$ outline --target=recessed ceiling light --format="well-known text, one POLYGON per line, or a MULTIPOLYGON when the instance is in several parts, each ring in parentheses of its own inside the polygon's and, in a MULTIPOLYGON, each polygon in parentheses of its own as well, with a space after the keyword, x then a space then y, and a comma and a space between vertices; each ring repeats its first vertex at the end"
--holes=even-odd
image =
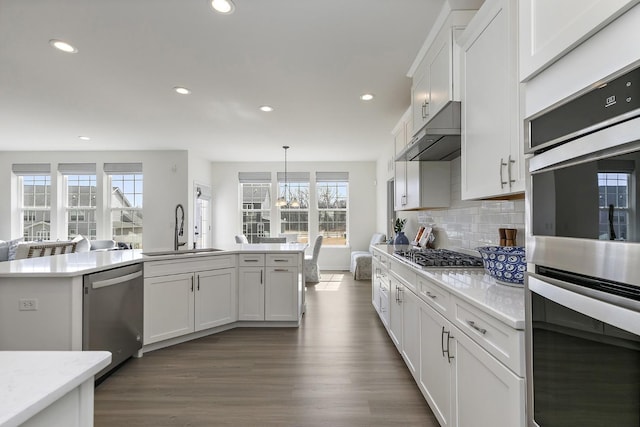
POLYGON ((79 136, 78 138, 83 141, 87 141, 91 140, 91 138, 87 136, 79 136))
POLYGON ((259 109, 264 112, 270 112, 274 111, 274 108, 268 105, 262 105, 264 106, 260 106, 259 109))
POLYGON ((55 48, 64 52, 69 53, 76 53, 79 51, 75 47, 63 41, 54 39, 51 39, 49 42, 50 45, 55 48))
POLYGON ((179 94, 184 95, 186 95, 191 94, 191 90, 187 88, 183 87, 174 87, 174 91, 179 94))
POLYGON ((222 14, 230 14, 234 12, 235 7, 232 1, 230 0, 211 0, 210 2, 211 6, 214 10, 215 11, 222 14))
POLYGON ((360 96, 360 99, 364 101, 369 101, 373 99, 374 98, 374 94, 369 93, 365 93, 360 96))

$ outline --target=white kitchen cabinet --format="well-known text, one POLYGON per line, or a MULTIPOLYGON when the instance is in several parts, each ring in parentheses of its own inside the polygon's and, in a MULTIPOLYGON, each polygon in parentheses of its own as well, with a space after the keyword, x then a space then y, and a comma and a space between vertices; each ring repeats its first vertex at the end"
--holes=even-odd
POLYGON ((215 270, 196 273, 195 280, 195 321, 194 330, 198 331, 234 322, 238 320, 237 285, 236 268, 227 268, 225 269, 215 270))
POLYGON ((304 300, 302 285, 302 256, 298 254, 241 254, 239 261, 239 310, 238 319, 246 321, 299 321, 304 300))
POLYGON ((420 368, 420 356, 421 352, 420 343, 420 306, 421 300, 412 292, 408 290, 402 293, 402 355, 409 370, 416 381, 418 383, 420 368))
POLYGON ((173 260, 149 262, 145 263, 144 294, 144 330, 143 345, 150 344, 237 321, 237 280, 235 255, 204 257, 178 261, 173 260))
POLYGON ((429 405, 442 427, 455 426, 454 414, 455 408, 454 370, 452 364, 454 355, 451 351, 452 325, 441 315, 423 301, 419 306, 420 328, 420 348, 421 356, 419 380, 419 386, 429 405))
POLYGON ((144 335, 143 344, 148 344, 184 335, 194 331, 195 318, 194 313, 194 275, 190 273, 147 278, 144 279, 144 335))
POLYGON ((298 290, 298 268, 290 266, 288 267, 267 267, 266 272, 265 297, 265 321, 297 321, 299 317, 298 290))
POLYGON ((264 284, 265 266, 258 266, 256 267, 239 267, 238 294, 239 307, 238 316, 238 320, 256 320, 260 321, 264 320, 264 284))
POLYGON ((412 76, 412 99, 413 135, 420 131, 449 101, 460 101, 459 82, 459 48, 456 41, 475 12, 471 10, 454 10, 448 12, 447 18, 441 21, 443 25, 433 29, 434 33, 429 35, 432 41, 412 76))
POLYGON ((455 407, 458 426, 476 426, 513 427, 525 425, 525 385, 524 378, 517 376, 488 353, 470 338, 455 327, 455 337, 451 343, 455 357, 455 388, 457 399, 457 403, 455 407))
POLYGON ((390 274, 389 276, 390 292, 390 305, 389 312, 390 310, 388 333, 399 352, 402 352, 403 304, 403 295, 404 287, 400 281, 394 276, 390 274))
POLYGON ((386 255, 376 252, 373 254, 372 267, 373 268, 372 275, 372 302, 378 313, 381 320, 386 328, 389 328, 390 318, 390 313, 389 272, 388 265, 389 261, 386 255))
POLYGON ((521 127, 521 120, 517 71, 517 3, 509 0, 487 0, 469 24, 461 39, 462 47, 462 127, 461 146, 462 152, 461 189, 462 199, 477 199, 497 197, 524 192, 525 172, 523 131, 521 127))
POLYGON ((520 68, 519 81, 527 81, 630 8, 637 4, 639 0, 564 0, 560 2, 556 2, 545 0, 519 0, 520 49, 519 58, 520 68))

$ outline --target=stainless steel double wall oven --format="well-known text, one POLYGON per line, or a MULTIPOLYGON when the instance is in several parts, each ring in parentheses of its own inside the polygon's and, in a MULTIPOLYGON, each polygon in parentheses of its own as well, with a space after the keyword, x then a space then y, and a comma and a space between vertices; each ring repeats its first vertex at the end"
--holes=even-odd
POLYGON ((529 426, 553 427, 640 426, 640 68, 629 67, 527 120, 530 174, 527 184, 527 258, 530 265, 526 291, 528 419, 529 426))

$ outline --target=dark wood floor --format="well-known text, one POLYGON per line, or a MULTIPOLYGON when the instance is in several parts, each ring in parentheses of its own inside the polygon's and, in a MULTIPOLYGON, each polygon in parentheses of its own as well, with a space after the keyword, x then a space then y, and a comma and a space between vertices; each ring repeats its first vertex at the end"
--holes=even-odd
POLYGON ((439 426, 372 307, 370 299, 370 281, 353 281, 349 273, 336 272, 323 275, 324 282, 307 287, 307 310, 300 328, 240 328, 145 354, 142 359, 132 359, 95 389, 95 426, 356 426, 439 426))

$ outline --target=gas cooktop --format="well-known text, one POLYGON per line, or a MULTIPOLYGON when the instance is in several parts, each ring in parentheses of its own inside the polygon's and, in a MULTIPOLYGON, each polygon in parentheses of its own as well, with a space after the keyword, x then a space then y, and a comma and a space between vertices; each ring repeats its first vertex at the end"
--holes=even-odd
POLYGON ((394 256, 403 259, 423 268, 434 267, 459 268, 478 268, 483 267, 482 258, 475 256, 444 249, 408 249, 406 250, 398 250, 394 251, 394 256))

